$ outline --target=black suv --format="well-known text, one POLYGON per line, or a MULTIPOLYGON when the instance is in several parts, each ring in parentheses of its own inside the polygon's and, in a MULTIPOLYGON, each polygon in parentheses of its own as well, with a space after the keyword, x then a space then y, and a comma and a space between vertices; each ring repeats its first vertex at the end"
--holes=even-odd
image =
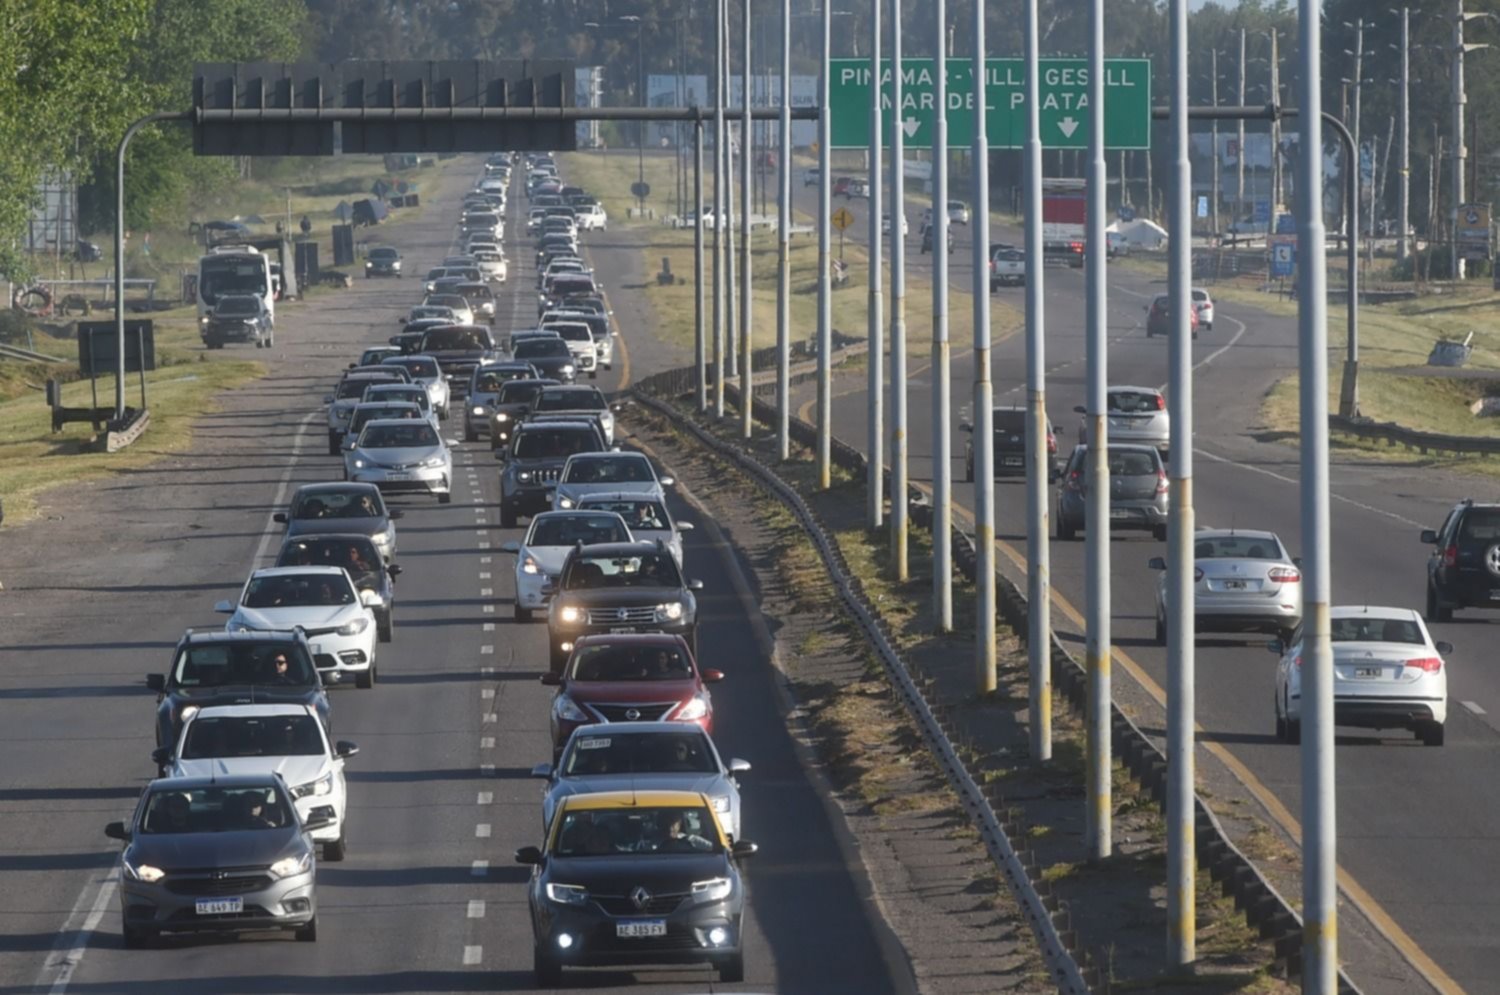
POLYGON ((302 632, 238 632, 189 630, 178 640, 169 672, 146 675, 147 687, 158 694, 155 746, 174 748, 184 720, 203 707, 237 704, 301 704, 314 707, 327 729, 329 720, 329 703, 306 639, 302 632), (284 656, 287 666, 282 670, 276 658, 284 656))
POLYGON ((696 658, 697 604, 693 592, 702 589, 701 581, 684 579, 670 550, 661 541, 578 545, 565 559, 548 612, 548 625, 551 673, 560 672, 578 638, 595 633, 665 632, 681 635, 696 658))
POLYGON ((1451 509, 1440 530, 1422 530, 1421 541, 1435 547, 1428 561, 1425 618, 1431 622, 1449 622, 1455 609, 1481 607, 1500 607, 1500 504, 1482 504, 1466 499, 1451 509))
POLYGON ((509 448, 495 451, 496 459, 505 459, 506 465, 501 474, 501 525, 507 528, 515 527, 520 516, 550 510, 553 492, 567 458, 577 453, 608 451, 606 441, 595 422, 580 420, 522 424, 516 429, 509 448))
MULTIPOLYGON (((1011 476, 1026 476, 1026 409, 1018 406, 992 408, 993 430, 993 473, 994 477, 1011 476)), ((1046 425, 1048 482, 1055 481, 1061 470, 1062 463, 1057 453, 1057 446, 1052 424, 1048 418, 1046 425)), ((959 428, 970 435, 965 444, 965 481, 973 483, 975 461, 974 426, 965 421, 959 428)))

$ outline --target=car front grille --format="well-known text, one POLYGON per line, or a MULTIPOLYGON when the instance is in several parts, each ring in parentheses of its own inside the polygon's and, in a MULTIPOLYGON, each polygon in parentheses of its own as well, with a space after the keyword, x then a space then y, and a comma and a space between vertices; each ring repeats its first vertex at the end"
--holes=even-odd
POLYGON ((605 722, 662 721, 677 706, 677 702, 633 704, 607 704, 585 702, 585 706, 596 714, 605 722))
POLYGON ((644 907, 638 906, 630 896, 598 895, 590 895, 591 899, 606 913, 613 916, 660 916, 675 912, 687 895, 682 893, 676 894, 653 895, 644 907))
POLYGON ((642 607, 612 608, 596 608, 588 610, 588 624, 593 625, 628 625, 651 624, 655 622, 655 606, 646 606, 642 607))
POLYGON ((266 874, 231 874, 227 872, 214 872, 227 874, 223 878, 212 875, 186 876, 169 875, 166 881, 167 889, 175 894, 193 896, 237 895, 259 891, 269 886, 272 880, 266 874))

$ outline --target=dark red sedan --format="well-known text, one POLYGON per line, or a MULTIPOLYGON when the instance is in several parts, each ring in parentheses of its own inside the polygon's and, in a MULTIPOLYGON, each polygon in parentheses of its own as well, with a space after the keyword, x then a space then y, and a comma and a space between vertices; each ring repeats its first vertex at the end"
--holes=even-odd
POLYGON ((551 709, 550 725, 555 753, 561 750, 575 728, 584 724, 645 721, 677 721, 693 723, 711 734, 713 730, 713 699, 706 685, 723 680, 723 672, 699 669, 686 642, 680 635, 662 633, 600 634, 579 638, 560 674, 543 674, 543 685, 559 687, 551 709))

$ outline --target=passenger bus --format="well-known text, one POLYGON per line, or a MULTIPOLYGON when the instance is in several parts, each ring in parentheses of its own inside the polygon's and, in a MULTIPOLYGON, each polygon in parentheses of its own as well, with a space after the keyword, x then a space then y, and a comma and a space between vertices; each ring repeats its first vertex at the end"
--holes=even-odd
POLYGON ((253 247, 240 245, 216 246, 200 258, 198 274, 197 311, 201 323, 206 319, 222 294, 255 294, 263 299, 268 314, 274 323, 275 289, 269 257, 253 247))

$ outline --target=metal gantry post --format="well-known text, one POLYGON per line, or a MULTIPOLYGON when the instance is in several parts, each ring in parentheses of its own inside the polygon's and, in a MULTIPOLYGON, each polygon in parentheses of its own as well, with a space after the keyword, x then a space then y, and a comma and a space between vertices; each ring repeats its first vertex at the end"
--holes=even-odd
MULTIPOLYGON (((1221 175, 1218 121, 1216 117, 1212 122, 1211 131, 1212 153, 1210 157, 1212 171, 1211 184, 1211 220, 1213 231, 1216 238, 1220 233, 1220 187, 1221 175)), ((1211 102, 1216 108, 1219 104, 1218 89, 1217 48, 1211 51, 1211 102)))
MULTIPOLYGON (((1086 550, 1086 666, 1088 678, 1086 802, 1085 841, 1089 860, 1100 861, 1111 855, 1112 784, 1111 689, 1110 479, 1108 465, 1106 287, 1104 113, 1091 113, 1088 118, 1089 133, 1086 202, 1085 274, 1086 278, 1087 446, 1085 528, 1086 550)), ((1090 0, 1090 29, 1088 99, 1090 108, 1103 108, 1104 76, 1104 0, 1090 0)))
POLYGON ((817 329, 816 463, 820 490, 831 487, 831 304, 830 267, 831 263, 830 222, 831 198, 830 157, 831 126, 829 118, 831 38, 831 2, 823 2, 821 12, 821 32, 818 135, 818 216, 815 222, 818 230, 817 329))
POLYGON ((751 248, 752 230, 751 220, 753 189, 752 182, 753 150, 750 141, 754 127, 751 116, 752 52, 751 44, 752 10, 751 0, 742 0, 742 99, 743 111, 741 129, 741 227, 740 334, 741 356, 739 366, 741 401, 741 438, 750 439, 753 434, 753 368, 752 281, 753 265, 751 248))
POLYGON ((703 192, 703 120, 700 114, 693 123, 694 189, 694 245, 695 385, 697 409, 700 414, 706 412, 708 405, 706 376, 705 303, 705 266, 702 216, 704 207, 703 192))
POLYGON ((871 41, 870 62, 872 75, 870 116, 869 193, 869 255, 867 321, 868 325, 867 440, 867 525, 876 530, 883 525, 884 489, 884 342, 882 239, 882 158, 884 145, 882 131, 881 40, 881 0, 871 0, 871 41))
POLYGON ((989 210, 989 151, 986 123, 988 78, 984 3, 974 3, 974 31, 972 143, 972 266, 974 377, 972 397, 973 423, 976 572, 975 657, 976 692, 982 695, 996 690, 996 573, 994 536, 995 514, 993 426, 993 390, 990 365, 989 210))
POLYGON ((1452 91, 1452 117, 1453 139, 1452 160, 1453 170, 1452 189, 1453 193, 1450 214, 1450 258, 1452 262, 1452 274, 1461 281, 1466 277, 1466 263, 1458 254, 1457 237, 1459 210, 1465 199, 1466 168, 1467 154, 1465 132, 1466 99, 1464 26, 1465 22, 1464 0, 1456 0, 1453 32, 1451 81, 1452 91))
POLYGON ((950 352, 948 318, 948 141, 946 115, 947 103, 947 27, 946 0, 933 0, 935 69, 933 133, 933 193, 929 230, 933 260, 932 399, 932 438, 931 461, 933 488, 932 560, 934 617, 936 632, 952 631, 950 383, 950 352))
MULTIPOLYGON (((1303 991, 1311 995, 1335 995, 1338 982, 1336 820, 1333 701, 1334 668, 1329 615, 1331 588, 1330 561, 1325 227, 1319 197, 1298 197, 1300 421, 1301 525, 1303 540, 1303 598, 1301 774, 1303 877, 1303 991)), ((1299 6, 1299 98, 1300 148, 1322 149, 1320 3, 1307 3, 1299 6)), ((1298 190, 1323 190, 1322 156, 1298 156, 1298 190)))
POLYGON ((1026 0, 1025 104, 1027 123, 1024 157, 1025 326, 1027 383, 1026 505, 1027 509, 1029 714, 1032 760, 1039 762, 1051 760, 1051 601, 1048 491, 1052 472, 1046 406, 1044 251, 1042 228, 1043 149, 1040 135, 1039 0, 1026 0))
MULTIPOLYGON (((737 283, 735 233, 736 228, 735 181, 735 148, 744 154, 744 135, 736 143, 732 111, 726 111, 726 122, 724 215, 720 222, 724 228, 726 299, 725 337, 726 341, 726 377, 737 378, 739 361, 738 342, 738 313, 736 307, 736 289, 737 283)), ((724 80, 725 92, 732 95, 734 79, 732 70, 733 54, 730 30, 731 22, 729 7, 730 0, 725 0, 726 8, 724 45, 725 49, 724 80)))
POLYGON ((790 48, 791 0, 781 0, 779 156, 777 318, 777 457, 783 461, 790 459, 790 276, 791 174, 792 129, 791 125, 790 48))
MULTIPOLYGON (((1408 258, 1408 234, 1410 161, 1409 74, 1409 50, 1410 46, 1409 25, 1410 7, 1403 6, 1401 11, 1400 76, 1400 108, 1401 148, 1399 169, 1400 175, 1399 190, 1397 259, 1403 262, 1408 258)), ((1413 280, 1416 274, 1413 266, 1413 280)))
MULTIPOLYGON (((1243 117, 1237 121, 1237 149, 1236 156, 1237 192, 1234 222, 1237 223, 1245 209, 1244 168, 1245 154, 1245 124, 1243 117)), ((1245 106, 1246 96, 1246 31, 1243 27, 1240 31, 1239 44, 1238 82, 1237 102, 1241 107, 1245 106)))
POLYGON ((908 479, 907 370, 905 305, 905 220, 903 96, 902 55, 902 0, 892 0, 891 26, 892 100, 890 123, 891 149, 891 282, 892 294, 891 317, 891 463, 890 486, 891 515, 890 528, 893 579, 904 582, 909 579, 908 548, 908 479))
MULTIPOLYGON (((714 418, 724 418, 725 330, 726 307, 725 302, 724 196, 726 133, 725 122, 726 99, 724 65, 725 56, 724 27, 727 0, 716 0, 715 40, 715 75, 713 220, 713 396, 714 418)), ((701 227, 703 220, 701 216, 696 220, 701 227)))
POLYGON ((1167 575, 1167 801, 1167 952, 1169 965, 1182 968, 1196 959, 1194 686, 1195 675, 1193 450, 1191 280, 1192 193, 1189 136, 1188 0, 1173 0, 1171 11, 1172 68, 1170 101, 1173 168, 1169 222, 1169 290, 1171 322, 1169 344, 1169 515, 1167 575))

